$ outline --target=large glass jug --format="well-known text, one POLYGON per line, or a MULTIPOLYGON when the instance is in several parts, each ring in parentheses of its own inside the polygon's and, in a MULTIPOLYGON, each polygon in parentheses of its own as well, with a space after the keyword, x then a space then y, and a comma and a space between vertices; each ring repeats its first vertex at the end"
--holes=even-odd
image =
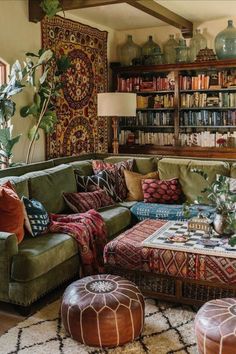
POLYGON ((174 39, 174 35, 170 35, 168 41, 164 43, 163 49, 164 55, 164 59, 166 64, 172 64, 176 62, 176 47, 178 47, 178 42, 174 39))
POLYGON ((141 47, 135 43, 134 43, 132 39, 132 35, 128 35, 127 40, 120 48, 120 58, 121 64, 125 66, 129 66, 133 64, 133 61, 139 59, 141 56, 141 47))
POLYGON ((224 30, 218 33, 215 39, 215 48, 216 54, 219 59, 231 59, 236 58, 236 29, 233 25, 233 21, 232 20, 228 20, 228 27, 224 30))

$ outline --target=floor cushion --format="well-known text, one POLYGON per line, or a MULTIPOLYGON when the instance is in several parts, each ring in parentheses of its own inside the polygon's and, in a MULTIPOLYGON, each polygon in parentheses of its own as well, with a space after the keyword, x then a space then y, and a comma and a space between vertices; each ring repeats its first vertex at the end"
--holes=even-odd
MULTIPOLYGON (((183 212, 183 205, 172 205, 153 203, 149 203, 139 202, 130 208, 132 214, 140 221, 148 218, 151 219, 175 220, 186 220, 183 212)), ((201 206, 201 210, 206 216, 211 217, 214 212, 214 208, 207 206, 201 206)), ((194 204, 190 209, 190 218, 198 215, 199 211, 198 207, 194 204)))

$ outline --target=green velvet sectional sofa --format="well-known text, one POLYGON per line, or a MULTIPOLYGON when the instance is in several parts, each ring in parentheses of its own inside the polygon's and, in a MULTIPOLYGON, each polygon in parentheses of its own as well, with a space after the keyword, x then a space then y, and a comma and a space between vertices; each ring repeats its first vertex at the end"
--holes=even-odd
MULTIPOLYGON (((79 276, 80 266, 77 243, 73 238, 66 234, 45 234, 34 238, 28 236, 18 245, 16 235, 0 232, 0 301, 11 303, 27 307, 48 292, 65 282, 79 276)), ((48 212, 57 213, 63 213, 68 211, 62 195, 63 192, 77 192, 74 169, 78 169, 82 175, 89 175, 93 174, 91 159, 103 159, 109 162, 116 162, 130 158, 126 156, 117 156, 106 154, 91 154, 78 157, 70 157, 54 159, 40 163, 36 163, 24 166, 11 168, 0 171, 0 185, 8 180, 13 182, 19 197, 23 195, 40 201, 46 208, 48 212)), ((199 176, 191 174, 191 169, 195 167, 204 169, 212 180, 218 173, 236 178, 236 163, 228 161, 220 161, 183 159, 144 155, 140 156, 134 155, 135 163, 134 171, 144 174, 158 170, 161 179, 166 179, 178 177, 188 200, 193 201, 200 193, 204 186, 199 176)), ((130 209, 136 202, 124 202, 99 210, 107 226, 109 239, 113 238, 118 234, 132 225, 132 219, 130 209)))

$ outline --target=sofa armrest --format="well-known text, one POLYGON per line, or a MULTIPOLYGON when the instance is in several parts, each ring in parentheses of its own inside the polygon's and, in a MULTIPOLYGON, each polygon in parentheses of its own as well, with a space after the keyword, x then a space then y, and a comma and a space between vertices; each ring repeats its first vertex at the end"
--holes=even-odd
POLYGON ((12 257, 18 253, 18 244, 16 235, 11 233, 3 232, 0 231, 0 285, 1 283, 0 290, 0 301, 8 301, 9 299, 9 284, 10 280, 11 268, 12 257))

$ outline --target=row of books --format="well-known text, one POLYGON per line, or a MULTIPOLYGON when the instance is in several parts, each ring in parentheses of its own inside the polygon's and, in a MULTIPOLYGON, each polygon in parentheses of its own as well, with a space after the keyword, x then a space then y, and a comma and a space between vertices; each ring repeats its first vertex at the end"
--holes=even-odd
POLYGON ((236 77, 235 70, 231 69, 233 70, 214 71, 206 73, 201 73, 194 75, 180 75, 179 78, 179 84, 180 90, 198 90, 203 89, 201 90, 212 89, 218 89, 228 87, 236 86, 236 77))
MULTIPOLYGON (((135 144, 144 145, 149 144, 160 145, 173 146, 174 144, 174 135, 173 133, 151 132, 147 132, 139 130, 140 131, 135 131, 135 138, 134 140, 135 144)), ((119 144, 124 146, 127 142, 128 138, 130 134, 134 134, 130 131, 122 130, 121 131, 119 135, 119 144)))
POLYGON ((236 107, 236 92, 226 92, 222 93, 222 92, 211 94, 196 92, 192 94, 186 93, 182 93, 180 97, 180 103, 182 108, 207 107, 236 107))
POLYGON ((203 132, 195 133, 183 133, 179 135, 180 142, 181 146, 190 146, 211 147, 219 147, 219 143, 218 145, 217 142, 219 138, 223 138, 226 140, 230 137, 232 137, 236 138, 236 132, 233 133, 229 132, 223 134, 219 132, 213 133, 215 132, 205 131, 201 131, 203 132))
POLYGON ((164 77, 158 76, 153 76, 143 77, 139 76, 133 77, 118 77, 117 88, 118 91, 123 92, 138 92, 138 91, 142 92, 149 91, 159 91, 174 90, 175 84, 174 80, 168 75, 164 77))
POLYGON ((138 95, 137 98, 137 107, 138 109, 149 108, 173 108, 174 104, 174 98, 173 94, 161 94, 163 95, 146 96, 138 95))
POLYGON ((186 112, 186 111, 182 112, 180 116, 180 125, 184 125, 191 126, 191 125, 196 126, 236 126, 236 111, 214 111, 203 110, 199 111, 190 111, 186 112))
POLYGON ((119 123, 120 127, 124 126, 128 127, 143 126, 169 126, 174 124, 174 121, 172 112, 154 112, 150 111, 146 112, 142 112, 138 111, 137 114, 136 119, 128 117, 122 117, 119 121, 119 123))

